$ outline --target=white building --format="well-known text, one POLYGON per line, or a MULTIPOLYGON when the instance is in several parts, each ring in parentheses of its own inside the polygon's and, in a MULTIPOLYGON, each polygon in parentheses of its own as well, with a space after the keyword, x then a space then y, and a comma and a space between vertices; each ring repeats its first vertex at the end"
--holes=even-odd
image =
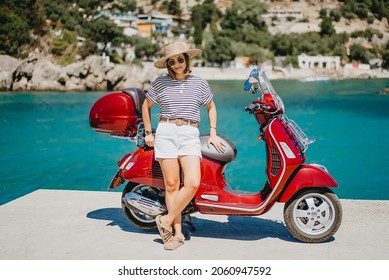
POLYGON ((302 54, 298 56, 298 63, 300 68, 305 69, 309 68, 310 69, 317 68, 334 69, 338 70, 340 67, 340 57, 338 56, 324 56, 320 55, 314 56, 309 56, 305 54, 302 54))
POLYGON ((267 19, 271 19, 275 18, 279 19, 286 20, 289 18, 297 20, 302 20, 304 17, 304 15, 302 11, 298 10, 290 10, 278 9, 274 9, 272 10, 268 10, 266 14, 265 12, 262 16, 262 18, 267 19))

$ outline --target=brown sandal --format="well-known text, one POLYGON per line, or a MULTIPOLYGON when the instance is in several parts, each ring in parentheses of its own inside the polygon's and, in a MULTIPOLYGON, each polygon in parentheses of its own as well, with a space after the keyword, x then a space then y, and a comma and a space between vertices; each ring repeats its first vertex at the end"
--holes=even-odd
POLYGON ((170 240, 172 237, 173 239, 173 233, 162 224, 161 220, 162 216, 160 215, 159 214, 156 218, 156 223, 159 233, 162 238, 164 244, 170 240))
POLYGON ((184 238, 181 238, 173 236, 164 243, 164 249, 167 250, 173 250, 183 245, 184 243, 184 238))

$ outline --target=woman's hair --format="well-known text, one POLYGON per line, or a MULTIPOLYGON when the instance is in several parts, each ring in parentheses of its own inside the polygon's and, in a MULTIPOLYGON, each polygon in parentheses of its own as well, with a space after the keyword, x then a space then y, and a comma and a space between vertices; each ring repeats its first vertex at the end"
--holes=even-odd
MULTIPOLYGON (((186 65, 185 72, 186 74, 190 74, 191 72, 190 68, 189 57, 187 53, 183 53, 185 60, 186 65)), ((173 69, 167 64, 169 63, 166 63, 168 72, 168 76, 173 79, 176 79, 175 73, 173 69)))

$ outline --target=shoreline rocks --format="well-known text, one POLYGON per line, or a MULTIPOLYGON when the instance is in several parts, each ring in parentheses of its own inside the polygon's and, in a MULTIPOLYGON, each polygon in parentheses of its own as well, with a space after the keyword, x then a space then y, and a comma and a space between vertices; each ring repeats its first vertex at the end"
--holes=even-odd
MULTIPOLYGON (((85 60, 73 63, 65 67, 55 64, 46 57, 40 57, 33 52, 28 58, 21 60, 5 55, 0 55, 0 91, 98 91, 119 91, 125 88, 136 87, 146 90, 152 81, 159 75, 166 73, 165 69, 158 69, 154 67, 152 62, 144 62, 142 66, 134 65, 116 64, 106 61, 102 56, 89 56, 85 60)), ((265 70, 270 79, 313 80, 321 78, 332 79, 364 79, 389 78, 389 71, 381 69, 357 70, 342 69, 342 70, 311 69, 273 68, 269 65, 265 70)), ((203 78, 207 80, 245 80, 253 67, 235 69, 237 68, 192 67, 192 74, 203 78)))
POLYGON ((21 60, 16 59, 9 56, 0 55, 0 91, 91 91, 122 90, 123 88, 134 87, 142 88, 153 80, 160 74, 152 65, 152 63, 146 63, 142 66, 132 65, 116 64, 108 62, 101 56, 89 56, 85 60, 73 63, 65 67, 55 64, 45 57, 38 57, 34 55, 30 55, 27 59, 21 60))

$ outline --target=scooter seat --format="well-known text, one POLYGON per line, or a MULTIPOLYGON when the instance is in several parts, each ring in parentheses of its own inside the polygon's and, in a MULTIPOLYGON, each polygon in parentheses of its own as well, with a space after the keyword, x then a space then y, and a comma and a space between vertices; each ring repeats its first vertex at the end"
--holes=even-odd
POLYGON ((213 145, 208 146, 209 133, 205 135, 200 135, 201 147, 202 155, 221 162, 232 162, 235 158, 237 154, 237 150, 234 144, 224 136, 218 135, 224 145, 224 152, 222 153, 218 152, 213 145))

